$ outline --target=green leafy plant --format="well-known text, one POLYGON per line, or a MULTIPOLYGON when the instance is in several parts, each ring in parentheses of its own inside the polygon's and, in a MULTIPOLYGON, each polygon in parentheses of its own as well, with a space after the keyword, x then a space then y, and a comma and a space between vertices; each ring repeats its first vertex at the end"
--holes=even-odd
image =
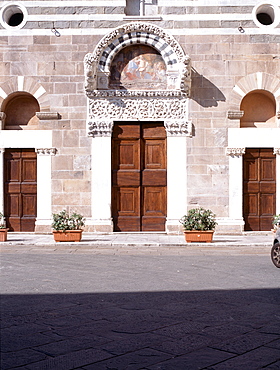
POLYGON ((84 225, 85 227, 85 219, 82 215, 75 212, 70 215, 66 210, 63 210, 59 213, 53 213, 52 216, 53 217, 52 228, 57 231, 76 230, 81 230, 84 225))
POLYGON ((180 222, 183 226, 184 230, 197 230, 201 231, 214 230, 217 224, 216 220, 215 219, 216 215, 210 210, 209 209, 207 210, 201 207, 199 208, 190 209, 187 214, 183 216, 180 220, 180 222))
POLYGON ((272 220, 272 224, 275 230, 276 229, 280 227, 280 214, 276 215, 274 215, 272 220))
POLYGON ((3 213, 0 212, 0 229, 5 229, 6 227, 6 223, 3 213))

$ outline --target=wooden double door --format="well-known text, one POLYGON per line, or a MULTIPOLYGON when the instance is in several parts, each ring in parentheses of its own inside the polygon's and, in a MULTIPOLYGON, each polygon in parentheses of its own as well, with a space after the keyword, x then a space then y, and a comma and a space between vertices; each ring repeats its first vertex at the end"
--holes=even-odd
POLYGON ((35 222, 37 214, 37 156, 34 149, 6 149, 4 157, 4 209, 7 226, 10 231, 31 232, 35 230, 35 222))
POLYGON ((272 226, 272 218, 276 211, 276 160, 272 149, 268 148, 257 149, 254 148, 246 150, 243 161, 243 213, 246 231, 264 231, 271 230, 272 226))
POLYGON ((113 131, 112 142, 112 215, 114 227, 114 231, 165 231, 165 227, 167 207, 167 186, 166 133, 163 123, 115 123, 113 131))

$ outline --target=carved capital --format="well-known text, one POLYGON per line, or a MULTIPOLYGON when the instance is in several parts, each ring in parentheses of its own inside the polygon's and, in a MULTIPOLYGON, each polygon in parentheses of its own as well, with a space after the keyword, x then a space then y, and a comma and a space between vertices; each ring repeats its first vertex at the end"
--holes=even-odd
POLYGON ((240 111, 236 110, 237 111, 228 111, 227 115, 228 117, 228 119, 239 119, 243 117, 244 113, 244 111, 240 111))
POLYGON ((57 120, 61 118, 60 114, 57 112, 36 112, 36 116, 41 120, 57 120))
POLYGON ((273 154, 276 155, 280 155, 280 148, 274 148, 273 154))
POLYGON ((232 157, 236 156, 237 157, 241 156, 245 154, 245 148, 228 148, 230 147, 226 148, 226 155, 232 156, 232 157))
POLYGON ((88 135, 94 137, 111 137, 112 133, 113 123, 113 121, 92 121, 88 122, 88 135))
POLYGON ((57 151, 57 149, 55 148, 36 148, 36 151, 37 155, 55 155, 57 151))
POLYGON ((168 120, 164 122, 165 127, 167 132, 167 136, 185 136, 192 137, 192 123, 191 121, 175 120, 168 120))
POLYGON ((0 155, 4 154, 5 150, 5 148, 0 148, 0 155))

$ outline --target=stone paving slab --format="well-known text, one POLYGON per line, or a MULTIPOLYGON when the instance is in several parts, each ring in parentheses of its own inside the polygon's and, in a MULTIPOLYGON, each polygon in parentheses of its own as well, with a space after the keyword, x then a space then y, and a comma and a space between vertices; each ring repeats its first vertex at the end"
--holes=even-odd
POLYGON ((178 244, 170 245, 170 237, 154 235, 150 236, 154 244, 134 243, 135 235, 85 235, 85 241, 80 243, 53 243, 51 235, 13 234, 14 241, 1 244, 1 356, 1 370, 18 369, 32 370, 39 369, 63 370, 82 369, 153 370, 238 369, 255 370, 280 368, 280 270, 274 267, 270 259, 270 252, 272 235, 250 235, 250 244, 246 236, 217 236, 215 242, 210 244, 186 244, 172 237, 178 244), (91 244, 93 239, 99 240, 98 244, 91 244))

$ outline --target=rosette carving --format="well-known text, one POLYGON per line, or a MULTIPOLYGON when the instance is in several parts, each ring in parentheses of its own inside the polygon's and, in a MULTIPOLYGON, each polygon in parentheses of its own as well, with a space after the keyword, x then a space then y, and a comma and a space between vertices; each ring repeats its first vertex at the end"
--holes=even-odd
POLYGON ((226 155, 233 156, 241 156, 245 154, 245 148, 228 148, 230 147, 226 148, 226 155))

